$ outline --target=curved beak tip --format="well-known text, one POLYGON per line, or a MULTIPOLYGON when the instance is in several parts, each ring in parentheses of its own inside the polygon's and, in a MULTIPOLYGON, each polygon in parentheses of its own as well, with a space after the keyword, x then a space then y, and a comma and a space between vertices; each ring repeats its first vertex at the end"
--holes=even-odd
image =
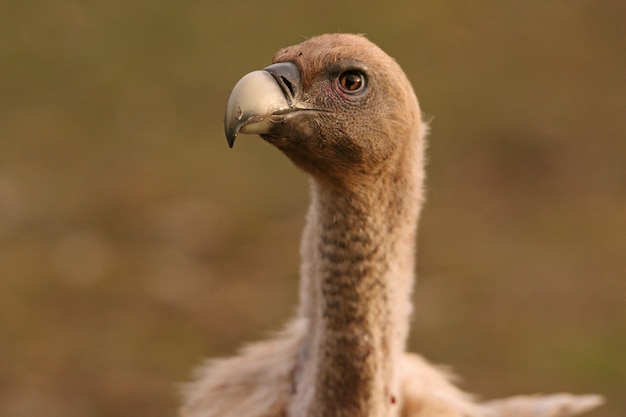
POLYGON ((232 135, 232 136, 227 134, 227 141, 229 148, 233 148, 236 136, 236 134, 232 135))

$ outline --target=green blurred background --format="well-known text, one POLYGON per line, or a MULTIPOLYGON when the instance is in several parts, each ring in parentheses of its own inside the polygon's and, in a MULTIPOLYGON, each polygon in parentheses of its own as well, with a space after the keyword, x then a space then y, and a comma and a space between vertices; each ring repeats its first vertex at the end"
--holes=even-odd
POLYGON ((610 402, 593 416, 625 416, 626 408, 626 1, 616 0, 380 2, 355 0, 321 3, 230 1, 115 1, 4 1, 0 7, 0 417, 173 416, 178 403, 177 384, 186 381, 204 356, 231 355, 241 343, 262 338, 290 317, 296 305, 299 236, 308 199, 307 180, 278 152, 255 137, 240 137, 234 150, 229 150, 222 132, 222 117, 229 90, 243 74, 268 64, 275 50, 321 32, 364 32, 403 65, 431 122, 428 202, 421 221, 416 309, 410 346, 436 362, 450 364, 464 379, 463 387, 488 398, 516 393, 565 391, 603 393, 610 402))

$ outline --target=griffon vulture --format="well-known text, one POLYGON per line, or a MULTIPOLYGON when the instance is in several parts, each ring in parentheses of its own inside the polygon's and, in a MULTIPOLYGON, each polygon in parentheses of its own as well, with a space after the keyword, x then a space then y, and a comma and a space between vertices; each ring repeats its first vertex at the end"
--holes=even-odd
POLYGON ((559 394, 542 397, 527 396, 480 403, 454 386, 445 372, 416 355, 405 352, 413 288, 416 227, 423 199, 425 127, 413 89, 397 62, 361 35, 325 34, 277 51, 272 65, 244 76, 235 86, 228 101, 224 125, 230 147, 239 133, 257 134, 281 151, 310 177, 311 201, 301 244, 301 278, 300 305, 296 317, 273 339, 248 346, 235 358, 212 360, 197 372, 197 381, 186 386, 182 417, 562 417, 588 410, 602 402, 600 396, 559 394))

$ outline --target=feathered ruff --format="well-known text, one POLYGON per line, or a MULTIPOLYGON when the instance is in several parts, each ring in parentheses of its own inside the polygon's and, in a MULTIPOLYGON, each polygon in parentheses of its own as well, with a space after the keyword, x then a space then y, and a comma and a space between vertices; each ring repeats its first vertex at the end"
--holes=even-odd
MULTIPOLYGON (((184 387, 185 404, 180 413, 180 417, 285 417, 294 390, 293 375, 301 345, 307 330, 307 319, 295 319, 272 339, 251 344, 241 350, 240 355, 226 359, 210 360, 196 372, 196 381, 184 387)), ((432 365, 417 354, 405 354, 400 364, 401 392, 396 400, 399 406, 399 417, 568 417, 588 411, 602 404, 602 397, 595 395, 556 394, 545 396, 518 396, 481 403, 475 402, 472 396, 462 391, 453 384, 454 376, 444 368, 432 365)))
POLYGON ((566 417, 586 412, 599 406, 604 403, 603 397, 599 395, 575 395, 567 393, 556 393, 558 394, 542 395, 515 396, 497 400, 493 400, 483 403, 484 417, 566 417))

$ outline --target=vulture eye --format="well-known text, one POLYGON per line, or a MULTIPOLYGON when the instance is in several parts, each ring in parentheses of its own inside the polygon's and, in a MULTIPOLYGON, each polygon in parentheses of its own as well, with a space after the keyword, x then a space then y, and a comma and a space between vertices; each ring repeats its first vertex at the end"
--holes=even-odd
POLYGON ((338 78, 339 84, 342 90, 347 93, 352 94, 358 93, 364 88, 365 84, 365 76, 360 72, 355 70, 351 70, 342 73, 338 78))

